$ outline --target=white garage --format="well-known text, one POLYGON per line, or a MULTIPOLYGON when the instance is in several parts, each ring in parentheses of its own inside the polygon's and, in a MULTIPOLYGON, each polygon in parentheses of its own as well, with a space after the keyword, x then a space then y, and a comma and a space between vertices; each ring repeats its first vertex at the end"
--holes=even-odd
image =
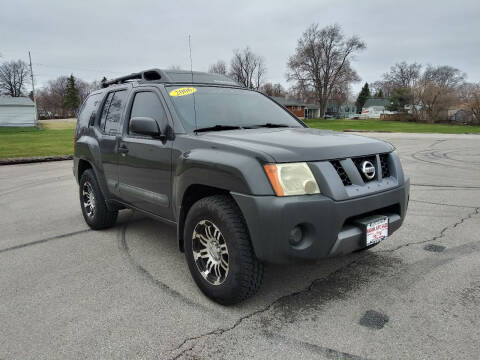
POLYGON ((18 97, 0 96, 0 126, 35 126, 35 107, 33 102, 30 98, 26 97, 18 97))

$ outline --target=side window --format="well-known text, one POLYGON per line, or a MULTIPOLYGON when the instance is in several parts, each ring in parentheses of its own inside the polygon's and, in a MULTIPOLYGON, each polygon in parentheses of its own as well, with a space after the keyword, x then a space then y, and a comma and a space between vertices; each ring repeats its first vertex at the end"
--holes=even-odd
POLYGON ((104 132, 110 135, 116 135, 121 134, 121 123, 123 110, 127 99, 127 91, 125 90, 115 92, 111 101, 106 118, 104 132))
POLYGON ((114 94, 112 91, 111 93, 109 93, 105 102, 103 108, 102 112, 99 126, 102 131, 104 132, 106 119, 110 105, 112 99, 114 94))
POLYGON ((84 104, 78 116, 78 121, 80 126, 84 127, 88 126, 89 121, 91 117, 95 115, 98 107, 98 105, 100 98, 100 94, 93 94, 95 95, 91 95, 86 99, 84 104))
POLYGON ((135 95, 131 111, 130 118, 139 117, 149 117, 154 119, 162 130, 165 126, 166 118, 166 114, 164 108, 156 94, 152 92, 139 92, 135 94, 135 95))

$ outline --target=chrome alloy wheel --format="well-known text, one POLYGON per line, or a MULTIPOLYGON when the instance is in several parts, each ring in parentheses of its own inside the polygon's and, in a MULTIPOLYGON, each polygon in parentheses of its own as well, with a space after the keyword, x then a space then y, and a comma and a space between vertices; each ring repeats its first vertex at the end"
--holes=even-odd
POLYGON ((213 285, 219 285, 223 283, 227 277, 229 268, 229 260, 227 244, 219 228, 213 222, 206 220, 202 220, 197 223, 194 229, 192 237, 192 250, 194 260, 199 271, 207 282, 213 285))
POLYGON ((83 185, 82 192, 82 196, 83 206, 88 217, 91 218, 94 216, 95 212, 96 201, 92 186, 89 181, 86 181, 83 185))

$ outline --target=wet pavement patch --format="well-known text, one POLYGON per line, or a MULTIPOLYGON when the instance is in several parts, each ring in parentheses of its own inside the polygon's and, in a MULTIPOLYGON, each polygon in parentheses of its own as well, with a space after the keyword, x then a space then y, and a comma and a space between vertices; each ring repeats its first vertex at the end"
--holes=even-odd
POLYGON ((442 252, 447 248, 444 246, 432 244, 429 244, 425 246, 424 245, 424 250, 432 252, 442 252))
POLYGON ((372 310, 368 310, 368 312, 367 310, 361 319, 360 318, 359 324, 366 327, 374 329, 382 329, 389 320, 388 316, 379 312, 372 310))

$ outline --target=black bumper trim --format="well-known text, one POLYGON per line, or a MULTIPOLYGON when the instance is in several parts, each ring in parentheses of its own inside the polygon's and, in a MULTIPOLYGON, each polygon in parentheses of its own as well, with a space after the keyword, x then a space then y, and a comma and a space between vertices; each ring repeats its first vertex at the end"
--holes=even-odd
POLYGON ((243 214, 248 226, 252 243, 256 256, 263 261, 275 263, 287 263, 302 260, 312 260, 349 253, 363 247, 363 241, 360 227, 350 223, 349 219, 368 214, 392 206, 399 208, 399 213, 381 213, 389 217, 389 236, 401 226, 405 215, 408 201, 409 189, 409 179, 403 185, 394 189, 367 196, 341 201, 335 201, 323 195, 310 195, 285 197, 248 195, 236 193, 232 193, 243 214), (298 246, 291 246, 288 241, 288 236, 292 228, 300 224, 305 231, 304 241, 298 246))

